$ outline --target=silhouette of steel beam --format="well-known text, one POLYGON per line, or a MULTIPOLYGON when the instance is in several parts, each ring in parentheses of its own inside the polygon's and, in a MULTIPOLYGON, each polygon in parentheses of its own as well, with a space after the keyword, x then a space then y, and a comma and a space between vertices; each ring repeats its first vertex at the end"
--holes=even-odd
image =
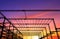
MULTIPOLYGON (((19 31, 19 33, 23 34, 11 23, 0 11, 0 16, 1 14, 4 18, 4 19, 8 21, 10 25, 11 24, 14 28, 16 28, 17 31, 19 31)), ((3 25, 4 25, 4 24, 3 23, 3 25)))
MULTIPOLYGON (((59 31, 60 33, 60 28, 56 28, 58 33, 59 31)), ((59 37, 58 35, 59 39, 60 39, 60 35, 59 37)), ((59 35, 59 33, 57 34, 59 35)))
MULTIPOLYGON (((44 38, 44 34, 43 30, 40 30, 43 36, 44 38)), ((41 38, 42 38, 42 37, 41 36, 41 38)))
POLYGON ((50 35, 51 33, 51 39, 52 39, 51 28, 50 30, 50 25, 48 24, 50 35))
MULTIPOLYGON (((20 10, 24 12, 27 11, 60 11, 60 10, 20 10)), ((53 21, 55 28, 55 29, 57 33, 56 25, 54 19, 46 19, 49 20, 53 20, 53 21)), ((2 11, 9 11, 7 12, 12 11, 21 11, 19 10, 0 10, 0 11, 4 12, 2 11)), ((33 19, 28 18, 31 20, 33 19)), ((26 19, 28 20, 27 17, 26 19)), ((58 33, 57 36, 58 38, 58 33)), ((25 21, 25 18, 24 19, 25 21)), ((35 21, 35 18, 34 19, 35 21)), ((19 19, 18 18, 18 20, 19 20, 19 19)), ((40 19, 39 18, 39 20, 40 20, 40 19)), ((43 20, 43 19, 42 18, 42 20, 43 20)))
POLYGON ((27 11, 28 13, 28 11, 32 12, 30 11, 60 11, 60 10, 57 10, 53 9, 55 10, 51 9, 50 10, 48 9, 46 10, 0 10, 0 11, 5 12, 17 12, 24 11, 22 12, 27 11))
POLYGON ((48 36, 47 33, 48 35, 46 27, 41 27, 39 28, 44 28, 46 33, 46 35, 45 37, 43 32, 42 30, 43 35, 44 36, 40 38, 42 38, 47 37, 47 39, 49 38, 46 36, 48 36))
MULTIPOLYGON (((19 28, 41 28, 39 27, 16 27, 19 28)), ((45 24, 48 25, 49 31, 51 35, 51 39, 52 39, 51 29, 50 28, 49 24, 45 24)), ((40 25, 40 24, 39 23, 39 25, 40 25)), ((33 31, 34 31, 34 30, 33 29, 33 31)), ((38 29, 38 31, 39 31, 39 30, 38 29)))
POLYGON ((23 18, 6 18, 9 20, 53 20, 55 18, 25 18, 27 19, 23 18))
MULTIPOLYGON (((39 28, 39 27, 17 27, 17 28, 39 28)), ((48 25, 49 31, 50 33, 51 34, 51 30, 49 24, 45 24, 45 25, 48 25)), ((34 31, 33 29, 32 31, 34 31)), ((40 25, 40 24, 38 23, 40 25)), ((51 36, 53 36, 51 35, 51 36)), ((28 24, 27 24, 28 25, 28 24)), ((35 25, 36 25, 36 24, 35 25)), ((44 25, 44 24, 43 24, 44 25)), ((23 30, 24 31, 24 30, 23 30)), ((38 30, 39 31, 39 30, 38 30)), ((51 38, 52 38, 52 37, 51 38)))
MULTIPOLYGON (((46 27, 16 27, 19 28, 44 28, 45 31, 47 36, 47 31, 46 27)), ((19 30, 22 31, 41 31, 39 30, 19 30)), ((48 37, 46 38, 48 39, 48 37)))
POLYGON ((1 27, 0 25, 1 31, 2 29, 0 39, 2 39, 3 31, 4 27, 5 29, 4 21, 5 23, 5 19, 4 18, 2 25, 1 27))
POLYGON ((58 33, 59 30, 60 32, 60 28, 56 28, 58 33))
POLYGON ((43 38, 48 36, 54 33, 55 32, 57 31, 52 31, 51 34, 49 33, 45 36, 43 38))
POLYGON ((56 26, 54 18, 53 20, 54 26, 56 31, 57 37, 59 39, 59 37, 56 26))
MULTIPOLYGON (((55 20, 52 18, 27 18, 26 20, 55 20)), ((9 20, 25 20, 24 18, 18 18, 14 19, 15 18, 9 20)), ((57 28, 55 27, 54 25, 55 29, 57 28)), ((54 22, 55 21, 53 21, 53 22, 54 22)), ((54 24, 55 26, 55 23, 54 24)), ((51 31, 50 30, 50 32, 51 32, 51 31)), ((58 35, 57 36, 58 38, 58 35)))
MULTIPOLYGON (((46 34, 47 36, 47 32, 46 27, 37 27, 40 28, 44 28, 46 32, 46 34)), ((42 30, 30 30, 33 31, 39 31, 40 32, 42 30)), ((19 30, 22 31, 30 31, 28 30, 19 30)), ((20 28, 19 26, 18 28, 20 28)), ((24 26, 24 28, 25 28, 25 27, 24 26)), ((35 28, 35 27, 34 26, 34 28, 35 28)), ((42 31, 42 33, 43 33, 43 32, 42 31)))
MULTIPOLYGON (((19 25, 17 24, 24 25, 48 25, 48 23, 12 23, 15 25, 19 25)), ((5 22, 5 24, 10 24, 7 22, 5 22)), ((1 22, 0 24, 2 24, 1 22)))

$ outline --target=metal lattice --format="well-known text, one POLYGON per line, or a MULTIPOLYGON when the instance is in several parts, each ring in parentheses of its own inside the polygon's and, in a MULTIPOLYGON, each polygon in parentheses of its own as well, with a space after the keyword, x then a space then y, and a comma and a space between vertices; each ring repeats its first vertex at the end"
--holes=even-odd
MULTIPOLYGON (((0 29, 2 30, 0 32, 1 34, 0 34, 0 38, 5 37, 3 36, 3 32, 5 32, 6 33, 6 39, 9 39, 8 36, 12 36, 12 38, 10 38, 10 39, 14 39, 16 37, 17 38, 17 34, 16 33, 20 34, 20 38, 23 39, 23 38, 21 38, 24 34, 26 34, 25 32, 27 31, 28 32, 30 31, 31 32, 32 31, 33 33, 39 31, 39 35, 41 33, 43 34, 45 29, 45 33, 46 33, 46 35, 43 35, 43 37, 40 37, 40 39, 43 38, 47 37, 47 39, 48 39, 48 36, 50 36, 51 38, 52 39, 52 35, 55 31, 58 38, 59 39, 58 32, 56 27, 56 24, 55 24, 54 18, 27 18, 27 16, 26 16, 26 12, 29 12, 29 11, 60 11, 60 10, 0 10, 0 14, 1 16, 0 16, 0 19, 2 19, 3 20, 3 22, 0 22, 0 29), (6 18, 7 17, 2 14, 2 12, 19 12, 22 11, 22 12, 25 12, 25 18, 6 18), (53 27, 54 27, 54 30, 53 31, 51 30, 52 29, 50 23, 53 23, 54 26, 53 27), (13 21, 16 21, 16 22, 13 22, 13 21), (47 30, 47 27, 48 27, 48 30, 47 30), (18 22, 18 21, 20 21, 18 22), (23 32, 24 31, 24 33, 23 32), (43 31, 41 32, 41 31, 43 31), (48 31, 49 31, 49 32, 48 31), (43 32, 43 33, 42 33, 43 32)), ((19 35, 18 36, 19 37, 19 35)))

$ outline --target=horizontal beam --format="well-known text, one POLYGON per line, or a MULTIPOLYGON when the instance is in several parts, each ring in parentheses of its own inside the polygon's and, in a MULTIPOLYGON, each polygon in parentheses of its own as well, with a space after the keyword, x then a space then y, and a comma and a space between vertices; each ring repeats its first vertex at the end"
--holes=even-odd
POLYGON ((54 20, 54 18, 8 18, 8 20, 54 20))
MULTIPOLYGON (((28 28, 41 28, 38 30, 30 30, 30 29, 26 30, 24 28, 26 28, 27 29, 27 27, 17 27, 18 28, 22 28, 25 30, 20 29, 17 30, 24 31, 40 31, 41 29, 45 30, 47 28, 45 27, 29 27, 28 28)), ((11 30, 12 30, 12 29, 11 28, 11 30)), ((15 30, 15 29, 14 28, 14 30, 15 30)))
MULTIPOLYGON (((46 27, 15 27, 18 28, 24 28, 22 29, 27 28, 25 29, 30 28, 41 28, 39 29, 44 28, 46 29, 46 27)), ((7 27, 9 27, 8 25, 7 27)), ((15 28, 14 30, 16 30, 15 28)), ((12 27, 12 26, 11 25, 11 27, 12 27)))
POLYGON ((15 23, 17 24, 14 23, 12 24, 16 25, 20 24, 18 25, 48 25, 48 23, 15 23))
MULTIPOLYGON (((41 28, 40 30, 19 30, 22 31, 41 31, 41 28)), ((44 32, 44 30, 46 28, 42 29, 44 32)))
POLYGON ((60 33, 60 28, 56 28, 58 33, 59 31, 60 33))
MULTIPOLYGON (((54 18, 6 18, 9 20, 54 20, 54 18)), ((3 19, 5 17, 0 17, 0 19, 3 19)))
POLYGON ((60 29, 60 28, 56 28, 56 29, 60 29))
MULTIPOLYGON (((12 23, 15 25, 48 25, 50 23, 12 23)), ((9 24, 7 21, 5 24, 9 24)), ((1 22, 0 24, 2 24, 1 22)))
POLYGON ((55 10, 49 9, 51 10, 45 9, 47 10, 0 10, 0 11, 5 12, 17 12, 24 11, 22 12, 27 11, 60 11, 60 10, 57 10, 53 9, 55 10))

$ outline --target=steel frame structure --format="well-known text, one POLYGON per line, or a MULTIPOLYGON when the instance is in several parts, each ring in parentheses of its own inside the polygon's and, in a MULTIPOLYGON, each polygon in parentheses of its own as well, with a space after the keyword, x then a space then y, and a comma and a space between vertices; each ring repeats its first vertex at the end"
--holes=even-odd
MULTIPOLYGON (((22 25, 48 25, 49 30, 50 34, 51 34, 52 34, 50 30, 49 24, 47 23, 39 23, 41 24, 37 23, 39 24, 35 23, 37 24, 29 23, 31 24, 27 23, 23 24, 25 23, 21 24, 23 23, 12 23, 15 25, 19 24, 22 25)), ((46 28, 44 27, 28 27, 31 28, 45 28, 46 31, 46 28)), ((16 27, 19 28, 29 28, 27 27, 16 27)), ((51 35, 51 39, 52 39, 52 35, 51 35)), ((7 24, 9 23, 7 22, 6 22, 7 24)), ((11 25, 11 27, 12 27, 12 26, 11 25)), ((20 29, 20 31, 21 31, 21 30, 20 29)))
MULTIPOLYGON (((14 25, 14 24, 9 21, 12 20, 52 20, 53 21, 56 32, 58 39, 59 39, 59 37, 57 31, 56 25, 54 19, 55 18, 5 18, 7 17, 3 15, 2 12, 20 12, 20 11, 24 12, 28 12, 39 11, 60 11, 60 10, 0 10, 0 15, 2 15, 2 17, 0 17, 0 19, 4 19, 3 25, 3 27, 6 19, 9 23, 11 25, 15 28, 16 28, 17 31, 21 33, 14 25)), ((51 35, 51 30, 50 33, 51 35)), ((44 24, 43 22, 42 24, 44 24)), ((27 24, 26 23, 26 25, 27 25, 27 24)), ((13 30, 14 30, 14 29, 13 28, 13 30)), ((3 30, 2 29, 2 31, 3 31, 3 30)))
MULTIPOLYGON (((47 36, 49 36, 47 35, 48 34, 46 29, 46 27, 39 27, 39 28, 43 28, 43 30, 38 30, 39 32, 42 31, 43 34, 43 37, 40 38, 44 38, 44 37, 47 37, 48 38, 47 36), (44 31, 44 28, 46 32, 46 36, 44 36, 44 32, 43 31, 44 31)), ((32 31, 37 31, 37 30, 32 30, 32 31)), ((21 30, 21 31, 25 31, 25 30, 21 30)), ((19 27, 18 27, 19 28, 19 27)), ((27 27, 26 28, 27 28, 27 27)), ((37 27, 38 28, 38 27, 37 27)), ((14 29, 15 30, 15 29, 14 29)))
MULTIPOLYGON (((55 22, 53 20, 54 20, 54 18, 27 18, 25 19, 25 18, 8 18, 9 20, 52 20, 54 22, 55 25, 55 22)), ((49 23, 40 23, 40 25, 42 24, 42 25, 47 24, 49 28, 49 30, 51 35, 51 29, 50 29, 49 23)), ((25 25, 34 25, 34 23, 31 24, 31 23, 29 24, 29 23, 25 23, 25 25)), ((20 25, 24 25, 24 23, 19 23, 20 25)), ((13 23, 13 24, 18 24, 18 23, 13 23)), ((55 29, 57 28, 54 25, 55 29)), ((36 24, 39 25, 39 23, 38 24, 37 23, 35 24, 36 25, 36 24)), ((52 39, 52 36, 51 36, 51 39, 52 39)), ((57 31, 56 32, 57 32, 57 31)), ((57 34, 58 35, 58 34, 57 34)), ((57 37, 58 37, 58 36, 57 37)))
MULTIPOLYGON (((1 32, 0 30, 1 36, 0 34, 0 39, 2 39, 3 35, 2 37, 3 33, 4 29, 3 31, 4 28, 8 31, 6 31, 5 32, 9 31, 8 32, 8 34, 10 29, 8 30, 5 28, 6 26, 5 25, 5 21, 8 21, 9 24, 13 26, 12 27, 16 29, 21 35, 22 33, 10 22, 0 11, 0 14, 2 17, 1 16, 0 19, 2 18, 3 20, 3 22, 0 26, 1 30, 0 28, 1 32), (2 26, 1 27, 1 25, 2 25, 2 26)), ((8 39, 8 38, 9 37, 5 38, 8 39)), ((12 33, 14 33, 13 31, 12 33)), ((13 39, 13 35, 12 38, 13 39)), ((14 29, 13 30, 14 32, 14 29)))

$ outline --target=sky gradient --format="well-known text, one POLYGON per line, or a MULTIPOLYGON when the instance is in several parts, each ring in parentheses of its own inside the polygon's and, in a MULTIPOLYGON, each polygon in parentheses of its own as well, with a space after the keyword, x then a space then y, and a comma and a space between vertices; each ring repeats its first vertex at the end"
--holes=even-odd
MULTIPOLYGON (((60 11, 60 0, 0 0, 0 10, 40 10, 53 9, 59 9, 60 11)), ((60 29, 60 12, 25 12, 27 13, 27 17, 30 18, 44 18, 42 17, 47 18, 54 18, 58 29, 59 27, 60 29)), ((14 18, 12 17, 19 17, 17 18, 24 17, 24 12, 3 12, 3 14, 8 18, 12 18, 10 17, 14 18)))
POLYGON ((0 6, 1 8, 0 9, 13 9, 13 10, 17 9, 21 10, 22 9, 60 9, 60 0, 0 0, 0 6))

